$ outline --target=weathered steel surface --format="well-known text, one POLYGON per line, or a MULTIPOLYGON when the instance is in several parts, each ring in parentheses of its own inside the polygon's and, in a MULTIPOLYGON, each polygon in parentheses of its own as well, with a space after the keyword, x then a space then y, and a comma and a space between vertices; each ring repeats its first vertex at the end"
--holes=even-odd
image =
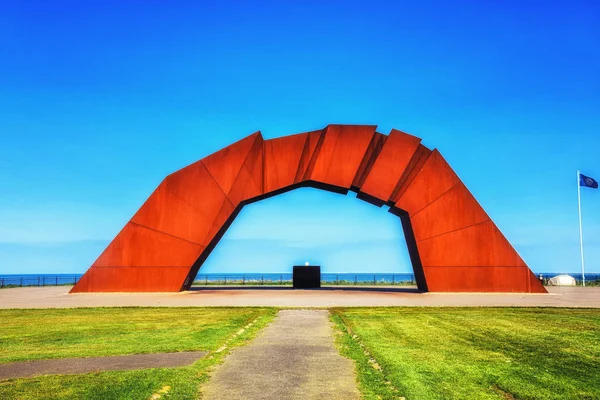
MULTIPOLYGON (((264 142, 264 186, 267 193, 281 189, 296 183, 296 178, 307 142, 309 134, 307 132, 302 134, 292 135, 274 139, 268 140, 264 142)), ((307 165, 309 161, 305 161, 301 174, 303 176, 307 165)), ((309 154, 304 158, 310 158, 309 154)))
POLYGON ((406 170, 421 141, 421 139, 396 130, 392 130, 377 157, 372 163, 372 167, 364 183, 360 186, 361 192, 385 201, 391 200, 392 195, 396 185, 406 170))
POLYGON ((330 125, 321 130, 266 140, 257 132, 168 176, 151 195, 76 285, 71 292, 106 291, 178 291, 189 287, 194 276, 242 207, 247 204, 301 186, 310 186, 342 193, 352 190, 358 191, 358 197, 379 206, 388 204, 391 212, 402 217, 415 273, 421 290, 453 292, 545 292, 544 288, 437 150, 431 151, 420 143, 421 139, 394 129, 388 136, 375 132, 376 126, 344 125, 330 125))

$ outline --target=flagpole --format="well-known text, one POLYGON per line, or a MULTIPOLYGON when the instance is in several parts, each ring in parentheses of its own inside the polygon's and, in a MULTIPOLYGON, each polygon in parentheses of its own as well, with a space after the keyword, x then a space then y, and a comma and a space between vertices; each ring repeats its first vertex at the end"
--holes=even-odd
POLYGON ((582 230, 582 222, 581 211, 580 188, 580 172, 581 171, 577 170, 577 176, 578 198, 579 221, 580 250, 581 258, 582 281, 582 284, 585 288, 585 278, 584 255, 583 247, 582 230))

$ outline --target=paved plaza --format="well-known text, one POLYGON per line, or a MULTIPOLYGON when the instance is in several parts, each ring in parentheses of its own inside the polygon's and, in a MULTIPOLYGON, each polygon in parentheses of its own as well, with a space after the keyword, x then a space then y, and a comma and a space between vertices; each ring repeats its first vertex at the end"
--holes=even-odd
POLYGON ((0 308, 60 308, 83 307, 146 306, 180 307, 185 306, 267 306, 290 307, 343 307, 366 306, 493 306, 538 307, 583 307, 600 308, 600 287, 548 287, 549 294, 463 293, 418 293, 414 288, 386 287, 330 287, 308 290, 295 290, 289 287, 204 287, 185 292, 173 293, 91 293, 69 294, 70 286, 9 288, 0 290, 0 308))

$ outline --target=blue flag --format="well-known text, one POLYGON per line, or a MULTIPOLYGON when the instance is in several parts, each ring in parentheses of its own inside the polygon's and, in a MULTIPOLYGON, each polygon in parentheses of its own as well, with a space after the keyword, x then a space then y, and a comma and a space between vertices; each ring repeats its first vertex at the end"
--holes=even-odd
POLYGON ((589 187, 595 189, 597 189, 599 186, 598 182, 594 179, 590 177, 584 175, 580 173, 580 177, 579 182, 580 186, 585 187, 589 187))

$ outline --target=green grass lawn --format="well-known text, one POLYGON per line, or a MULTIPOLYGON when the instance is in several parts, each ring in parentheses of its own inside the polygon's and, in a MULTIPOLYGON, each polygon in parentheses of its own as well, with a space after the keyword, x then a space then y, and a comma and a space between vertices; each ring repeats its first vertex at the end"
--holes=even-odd
POLYGON ((368 398, 446 399, 600 399, 600 310, 580 309, 452 308, 353 308, 332 310, 332 318, 343 333, 337 340, 343 353, 356 361, 362 393, 368 398))
MULTIPOLYGON (((336 337, 342 353, 355 361, 361 390, 365 398, 449 399, 600 399, 600 310, 581 309, 459 308, 349 308, 332 310, 332 318, 341 333, 336 337)), ((189 367, 106 372, 76 375, 50 375, 37 378, 0 381, 0 399, 147 399, 164 389, 160 399, 194 399, 212 367, 223 360, 228 351, 216 352, 226 341, 228 349, 248 342, 263 327, 271 321, 277 310, 272 308, 85 308, 79 309, 23 310, 0 310, 0 363, 51 358, 99 356, 178 351, 207 350, 210 354, 189 367), (227 342, 241 328, 256 320, 251 328, 227 342)))
POLYGON ((197 399, 200 384, 208 378, 207 373, 211 366, 221 361, 227 352, 214 352, 243 327, 256 320, 252 327, 226 344, 230 349, 249 340, 274 317, 276 310, 268 308, 84 308, 79 309, 26 310, 0 310, 0 363, 51 358, 99 356, 201 350, 210 351, 209 355, 189 367, 106 372, 76 375, 53 375, 36 378, 11 380, 0 382, 0 399, 147 399, 164 388, 166 393, 161 394, 161 399, 197 399))

